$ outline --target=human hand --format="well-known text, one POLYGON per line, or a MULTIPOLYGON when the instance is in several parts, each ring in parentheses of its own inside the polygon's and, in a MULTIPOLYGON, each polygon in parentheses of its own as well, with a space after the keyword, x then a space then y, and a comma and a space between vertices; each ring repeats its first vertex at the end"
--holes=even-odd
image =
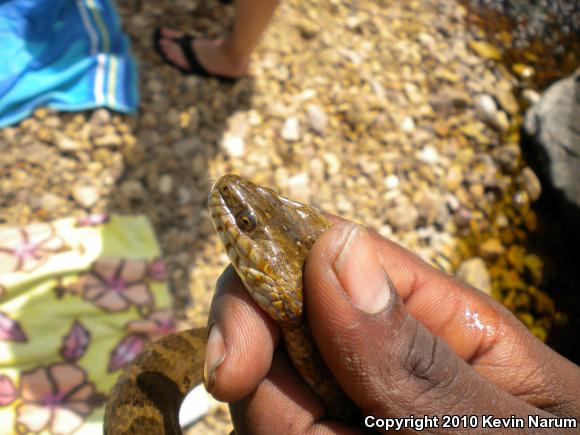
MULTIPOLYGON (((346 393, 360 409, 370 423, 386 418, 436 416, 438 433, 485 432, 501 433, 510 429, 483 427, 483 416, 524 418, 526 434, 534 432, 528 425, 528 416, 580 418, 580 368, 556 353, 534 337, 508 310, 482 292, 432 268, 407 250, 349 222, 341 222, 328 230, 315 242, 304 269, 305 304, 308 321, 323 358, 346 393), (466 416, 465 426, 444 428, 445 415, 466 416)), ((236 433, 364 433, 363 421, 358 429, 327 419, 321 403, 300 378, 283 351, 275 349, 280 336, 279 328, 253 301, 230 265, 220 279, 210 314, 211 329, 206 360, 208 390, 218 399, 230 402, 236 433)))

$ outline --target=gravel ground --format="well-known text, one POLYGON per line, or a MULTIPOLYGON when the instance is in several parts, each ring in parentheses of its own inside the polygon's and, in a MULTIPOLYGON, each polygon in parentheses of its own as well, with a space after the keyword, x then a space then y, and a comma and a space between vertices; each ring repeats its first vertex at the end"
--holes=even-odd
MULTIPOLYGON (((453 0, 426 0, 406 2, 361 0, 353 6, 347 1, 292 0, 283 2, 253 59, 251 75, 231 86, 196 77, 185 77, 160 62, 151 45, 151 31, 158 25, 171 25, 196 35, 216 36, 226 33, 234 10, 215 1, 161 0, 152 4, 131 0, 119 2, 120 13, 139 61, 141 101, 138 117, 120 116, 101 109, 90 113, 60 114, 42 108, 18 126, 0 131, 0 222, 14 224, 96 212, 144 213, 154 222, 167 262, 183 326, 205 325, 214 282, 228 261, 214 234, 205 203, 211 180, 232 171, 273 187, 292 198, 363 223, 410 248, 438 268, 456 274, 506 303, 538 337, 545 339, 552 325, 564 318, 542 290, 542 259, 528 249, 527 240, 539 223, 529 205, 540 196, 541 188, 535 174, 521 162, 518 133, 522 115, 515 90, 533 100, 537 95, 522 82, 521 68, 511 70, 500 63, 498 49, 484 40, 484 32, 466 26, 466 7, 453 0)), ((195 433, 227 433, 229 425, 225 407, 221 406, 195 427, 195 433)))

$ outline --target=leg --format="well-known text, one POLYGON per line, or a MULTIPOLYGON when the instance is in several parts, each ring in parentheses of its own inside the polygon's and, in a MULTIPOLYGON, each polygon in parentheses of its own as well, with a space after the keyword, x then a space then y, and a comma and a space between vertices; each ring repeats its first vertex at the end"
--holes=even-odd
MULTIPOLYGON (((236 10, 232 32, 224 39, 215 40, 197 39, 192 42, 192 48, 202 66, 210 73, 234 78, 244 76, 247 72, 251 54, 272 16, 278 0, 235 0, 235 6, 236 10)), ((160 45, 166 56, 178 65, 187 68, 187 63, 179 46, 171 38, 179 37, 182 33, 167 29, 163 29, 160 45)))

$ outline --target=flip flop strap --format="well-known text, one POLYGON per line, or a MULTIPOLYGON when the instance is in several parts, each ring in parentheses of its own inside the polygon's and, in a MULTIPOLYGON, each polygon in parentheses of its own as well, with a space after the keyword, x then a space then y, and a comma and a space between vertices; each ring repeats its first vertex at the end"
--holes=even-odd
POLYGON ((183 35, 182 37, 173 39, 177 43, 178 43, 183 53, 188 64, 190 70, 198 73, 203 73, 207 74, 207 72, 203 66, 199 62, 192 49, 192 41, 195 39, 189 35, 183 35))

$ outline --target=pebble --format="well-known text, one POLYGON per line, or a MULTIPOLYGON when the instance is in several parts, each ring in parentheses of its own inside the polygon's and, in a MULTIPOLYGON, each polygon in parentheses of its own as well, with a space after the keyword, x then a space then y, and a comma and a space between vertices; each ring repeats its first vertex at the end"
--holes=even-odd
POLYGON ((416 204, 419 216, 427 225, 431 225, 437 221, 439 223, 443 223, 447 215, 445 214, 447 210, 445 198, 437 192, 432 190, 425 190, 427 191, 420 192, 415 202, 416 204))
POLYGON ((400 183, 399 179, 396 175, 392 174, 386 177, 385 176, 384 183, 386 188, 390 190, 395 189, 400 185, 400 183))
POLYGON ((120 188, 123 195, 130 199, 142 199, 145 193, 145 190, 143 186, 139 181, 130 179, 132 180, 127 180, 122 183, 120 188))
POLYGON ((476 112, 480 119, 486 122, 490 122, 494 120, 498 110, 497 105, 494 99, 491 95, 487 94, 479 94, 474 97, 474 105, 476 112))
POLYGON ((402 196, 398 198, 397 204, 387 210, 385 216, 388 224, 396 231, 408 231, 414 229, 419 217, 419 213, 416 207, 406 198, 406 197, 402 196))
POLYGON ((518 178, 519 183, 528 194, 530 201, 535 202, 540 198, 542 191, 542 187, 540 182, 537 176, 531 168, 527 167, 522 170, 522 171, 518 178))
POLYGON ((300 173, 293 176, 288 179, 287 184, 289 192, 289 197, 296 201, 308 204, 311 199, 310 178, 308 173, 304 172, 305 173, 300 173))
POLYGON ((225 153, 229 156, 233 158, 239 158, 244 156, 246 151, 245 147, 245 143, 244 139, 240 136, 235 134, 230 133, 226 133, 222 139, 221 146, 225 153))
POLYGON ((170 194, 173 190, 174 184, 173 178, 170 174, 165 174, 161 176, 159 180, 158 189, 161 194, 166 195, 170 194))
POLYGON ((75 151, 79 150, 83 148, 81 142, 71 138, 63 134, 57 134, 56 137, 55 143, 58 148, 63 151, 75 151))
POLYGON ((483 41, 470 41, 469 45, 474 52, 481 57, 487 59, 498 61, 501 59, 501 55, 497 48, 487 42, 483 41))
POLYGON ((479 250, 480 255, 485 259, 494 260, 504 254, 506 250, 499 239, 495 238, 487 240, 480 245, 479 250))
POLYGON ((65 200, 59 196, 49 192, 50 193, 44 193, 41 198, 40 204, 42 209, 48 212, 52 212, 61 207, 65 204, 65 200))
POLYGON ((427 145, 419 153, 418 158, 425 163, 430 164, 435 164, 439 162, 440 157, 438 152, 437 149, 432 146, 427 145))
POLYGON ((406 116, 401 123, 401 129, 405 132, 410 133, 414 131, 416 127, 414 121, 412 117, 406 116))
POLYGON ((498 100, 499 104, 508 114, 512 116, 518 113, 519 109, 518 103, 511 90, 510 86, 501 86, 495 91, 495 96, 498 100))
POLYGON ((516 170, 519 166, 521 156, 521 152, 520 147, 516 144, 507 144, 496 148, 492 151, 492 155, 496 161, 498 161, 501 166, 504 170, 508 172, 512 172, 516 170))
POLYGON ((177 156, 182 158, 190 154, 199 149, 203 145, 198 137, 192 136, 193 137, 188 137, 178 141, 174 143, 172 147, 176 155, 177 156))
POLYGON ((191 202, 192 198, 192 194, 190 189, 185 186, 180 186, 177 191, 178 199, 179 204, 183 206, 191 202))
POLYGON ((328 127, 328 119, 322 107, 318 105, 314 104, 309 104, 306 109, 307 118, 309 123, 310 128, 316 133, 322 136, 324 135, 328 127))
POLYGON ((110 112, 106 109, 101 108, 94 111, 91 116, 89 121, 91 125, 98 127, 102 127, 108 125, 111 121, 111 117, 110 112))
POLYGON ((286 119, 282 128, 281 133, 282 138, 287 141, 292 142, 300 140, 301 136, 299 119, 295 115, 286 119))
POLYGON ((87 209, 89 209, 95 205, 100 198, 100 194, 99 189, 95 186, 87 184, 78 184, 73 187, 73 191, 72 193, 75 200, 78 204, 87 209))
POLYGON ((510 125, 509 119, 507 115, 504 111, 497 111, 494 116, 490 121, 491 125, 495 128, 502 134, 504 134, 508 132, 510 125))
POLYGON ((531 106, 536 103, 540 100, 541 96, 538 92, 532 89, 527 88, 522 91, 521 95, 528 105, 531 106))
POLYGON ((95 138, 93 142, 95 146, 104 147, 117 147, 122 145, 123 143, 122 137, 118 134, 114 133, 110 133, 104 135, 100 137, 95 138))
POLYGON ((488 294, 491 294, 491 279, 484 260, 478 257, 474 257, 461 263, 455 275, 461 280, 471 285, 488 294))
POLYGON ((322 155, 322 157, 326 164, 326 170, 329 176, 333 176, 339 173, 341 169, 342 165, 340 160, 337 155, 331 152, 327 152, 322 155))

